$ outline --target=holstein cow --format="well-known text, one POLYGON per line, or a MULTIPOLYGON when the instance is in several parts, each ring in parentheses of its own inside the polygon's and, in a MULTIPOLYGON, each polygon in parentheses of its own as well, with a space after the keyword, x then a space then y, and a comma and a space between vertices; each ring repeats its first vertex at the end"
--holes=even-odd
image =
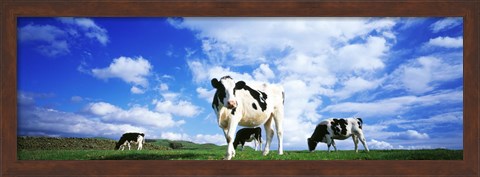
POLYGON ((234 149, 237 149, 237 147, 240 143, 242 147, 242 151, 243 151, 245 142, 251 142, 253 141, 255 145, 255 151, 259 150, 258 149, 258 146, 260 146, 260 150, 262 150, 261 130, 260 126, 255 128, 244 128, 240 130, 236 133, 235 139, 233 143, 234 149))
POLYGON ((328 119, 321 122, 317 126, 314 132, 311 137, 307 139, 310 152, 314 151, 316 147, 318 142, 322 142, 327 144, 328 148, 328 152, 330 152, 330 145, 334 145, 333 146, 336 152, 337 150, 334 140, 335 139, 343 140, 348 138, 351 136, 354 142, 355 148, 355 152, 358 152, 358 140, 361 141, 364 147, 367 152, 369 151, 362 129, 363 122, 361 118, 354 118, 338 119, 332 118, 334 119, 328 119))
POLYGON ((236 82, 229 76, 225 76, 218 80, 215 78, 211 80, 211 84, 216 90, 212 103, 212 106, 217 116, 218 124, 223 131, 228 145, 227 151, 224 159, 229 160, 235 156, 235 150, 233 146, 234 137, 237 126, 240 125, 246 127, 255 127, 263 124, 266 132, 267 140, 263 153, 263 155, 267 155, 269 152, 270 146, 274 132, 272 128, 272 123, 275 122, 278 141, 278 152, 281 156, 283 153, 283 129, 282 120, 284 116, 284 92, 281 86, 266 84, 247 84, 243 81, 236 82))
POLYGON ((131 148, 131 147, 130 143, 137 144, 138 144, 137 150, 141 150, 143 147, 143 145, 145 142, 144 134, 142 133, 126 133, 121 136, 120 140, 116 143, 115 150, 117 150, 121 148, 122 152, 124 150, 125 146, 128 146, 129 151, 131 148))

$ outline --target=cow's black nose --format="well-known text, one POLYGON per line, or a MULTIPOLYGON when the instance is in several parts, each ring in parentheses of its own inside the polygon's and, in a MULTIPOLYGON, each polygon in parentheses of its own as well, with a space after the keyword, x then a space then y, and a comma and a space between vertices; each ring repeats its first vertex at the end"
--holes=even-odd
POLYGON ((227 108, 231 108, 229 109, 234 108, 238 105, 236 105, 236 101, 232 100, 228 101, 228 103, 227 108))

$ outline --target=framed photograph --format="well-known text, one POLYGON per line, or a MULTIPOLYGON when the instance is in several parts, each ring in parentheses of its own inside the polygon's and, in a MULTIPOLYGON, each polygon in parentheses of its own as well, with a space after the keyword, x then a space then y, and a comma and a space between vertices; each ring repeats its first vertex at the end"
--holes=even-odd
POLYGON ((248 176, 322 175, 349 176, 478 176, 478 124, 478 76, 479 2, 439 2, 315 2, 293 1, 271 2, 256 1, 240 2, 183 1, 166 2, 162 1, 120 2, 63 1, 15 2, 2 2, 1 65, 1 126, 2 176, 54 175, 69 176, 121 175, 186 176, 202 175, 215 176, 235 175, 248 176))

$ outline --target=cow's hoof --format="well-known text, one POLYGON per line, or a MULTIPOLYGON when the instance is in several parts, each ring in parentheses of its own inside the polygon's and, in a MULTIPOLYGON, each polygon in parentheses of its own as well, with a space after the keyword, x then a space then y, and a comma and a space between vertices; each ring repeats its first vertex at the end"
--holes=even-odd
POLYGON ((283 155, 284 153, 283 152, 279 152, 279 155, 283 155))
POLYGON ((269 152, 270 151, 264 151, 263 154, 263 156, 267 156, 269 152))

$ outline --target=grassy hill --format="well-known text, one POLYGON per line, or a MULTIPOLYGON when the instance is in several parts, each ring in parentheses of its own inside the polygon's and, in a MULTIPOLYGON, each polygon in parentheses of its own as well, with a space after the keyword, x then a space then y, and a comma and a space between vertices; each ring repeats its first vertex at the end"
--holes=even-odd
MULTIPOLYGON (((219 146, 212 144, 198 144, 188 141, 154 140, 151 139, 147 140, 143 150, 139 151, 135 150, 115 151, 113 149, 117 141, 103 138, 58 138, 36 137, 18 137, 18 159, 21 160, 219 160, 223 158, 226 150, 226 146, 219 146)), ((311 153, 305 150, 301 151, 285 151, 283 156, 278 155, 275 148, 266 156, 262 156, 262 152, 258 151, 254 151, 251 147, 245 147, 244 151, 237 150, 236 155, 232 160, 463 160, 463 150, 434 149, 418 150, 372 150, 367 153, 363 151, 356 153, 352 150, 334 152, 318 151, 311 153)))
MULTIPOLYGON (((20 150, 113 150, 115 146, 117 140, 113 140, 104 138, 65 138, 43 137, 17 137, 17 148, 20 150)), ((158 150, 166 150, 171 149, 167 146, 158 145, 154 143, 150 143, 146 142, 143 149, 158 150)), ((132 146, 136 147, 135 145, 132 146)))

